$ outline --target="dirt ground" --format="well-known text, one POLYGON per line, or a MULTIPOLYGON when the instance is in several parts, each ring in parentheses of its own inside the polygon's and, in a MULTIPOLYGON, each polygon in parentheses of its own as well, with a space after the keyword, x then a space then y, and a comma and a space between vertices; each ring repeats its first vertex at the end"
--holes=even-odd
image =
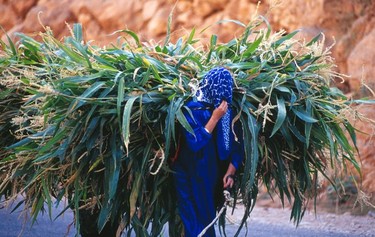
MULTIPOLYGON (((298 227, 298 229, 302 228, 314 230, 324 231, 328 233, 340 233, 352 236, 375 236, 375 212, 371 212, 367 215, 357 216, 352 215, 348 212, 339 215, 318 210, 316 214, 312 211, 307 211, 298 227)), ((294 222, 289 221, 290 213, 290 209, 273 208, 258 206, 256 206, 253 211, 250 217, 249 225, 251 229, 252 222, 276 225, 276 226, 295 227, 294 222)), ((239 222, 238 216, 240 216, 239 213, 235 216, 228 216, 229 218, 233 217, 233 222, 239 222)))
MULTIPOLYGON (((317 200, 316 212, 314 209, 313 205, 306 211, 302 220, 297 229, 307 229, 323 231, 330 233, 342 233, 343 236, 375 236, 375 207, 367 206, 354 205, 353 200, 347 200, 347 203, 331 202, 333 201, 326 197, 321 197, 321 198, 317 200)), ((291 227, 295 228, 295 224, 290 219, 291 209, 289 205, 283 208, 281 202, 276 199, 272 200, 266 193, 258 198, 256 207, 255 207, 250 216, 249 225, 253 222, 286 227, 291 227)), ((233 216, 227 214, 227 219, 235 225, 240 222, 240 218, 243 212, 243 207, 239 206, 235 211, 233 216)))

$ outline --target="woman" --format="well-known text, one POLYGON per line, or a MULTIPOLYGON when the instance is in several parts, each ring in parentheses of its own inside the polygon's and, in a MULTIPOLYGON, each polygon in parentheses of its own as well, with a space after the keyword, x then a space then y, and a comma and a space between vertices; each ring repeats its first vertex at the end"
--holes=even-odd
MULTIPOLYGON (((190 133, 184 129, 182 142, 179 155, 173 166, 175 173, 174 177, 177 191, 177 197, 179 213, 185 228, 185 237, 197 237, 201 232, 216 216, 216 207, 221 204, 217 196, 223 195, 222 189, 233 187, 234 182, 233 177, 242 160, 243 154, 243 149, 241 144, 234 139, 234 132, 240 139, 242 132, 236 122, 235 131, 232 131, 232 111, 230 107, 232 99, 233 78, 228 70, 221 67, 212 69, 208 72, 200 84, 199 89, 193 100, 189 101, 186 105, 187 109, 184 113, 190 125, 194 129, 194 134, 190 133)), ((205 236, 210 237, 215 237, 215 231, 213 227, 207 231, 205 236)))

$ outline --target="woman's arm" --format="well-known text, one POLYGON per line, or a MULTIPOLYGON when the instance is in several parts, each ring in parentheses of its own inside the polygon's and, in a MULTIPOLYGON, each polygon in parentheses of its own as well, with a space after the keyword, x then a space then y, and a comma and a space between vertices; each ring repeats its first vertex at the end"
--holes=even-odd
POLYGON ((214 109, 210 118, 206 124, 205 126, 204 126, 197 121, 196 122, 196 118, 191 118, 187 113, 187 119, 194 131, 194 134, 192 134, 186 130, 184 131, 186 140, 188 146, 192 151, 196 152, 203 148, 208 142, 211 138, 211 134, 220 118, 225 114, 228 108, 227 102, 223 101, 218 108, 214 109))

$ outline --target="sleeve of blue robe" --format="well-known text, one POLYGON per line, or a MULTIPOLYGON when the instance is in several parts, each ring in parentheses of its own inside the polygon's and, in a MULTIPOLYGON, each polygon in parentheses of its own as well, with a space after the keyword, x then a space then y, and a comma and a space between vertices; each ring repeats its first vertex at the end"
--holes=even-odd
POLYGON ((196 152, 200 150, 207 145, 207 144, 212 137, 212 135, 206 131, 205 126, 211 116, 211 112, 208 110, 202 110, 198 112, 200 113, 194 113, 196 112, 192 111, 194 115, 194 120, 190 115, 190 113, 185 113, 185 116, 188 122, 192 128, 194 132, 194 134, 191 133, 184 129, 184 134, 186 141, 188 147, 194 152, 196 152))

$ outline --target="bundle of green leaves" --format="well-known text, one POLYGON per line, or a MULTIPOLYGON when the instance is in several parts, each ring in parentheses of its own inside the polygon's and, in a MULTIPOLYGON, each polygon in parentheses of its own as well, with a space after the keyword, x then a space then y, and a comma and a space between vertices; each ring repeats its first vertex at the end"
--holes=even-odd
MULTIPOLYGON (((302 217, 308 201, 317 197, 318 173, 329 179, 326 168, 338 169, 349 164, 359 169, 355 156, 355 130, 344 115, 350 108, 350 100, 337 89, 330 86, 330 82, 335 76, 333 60, 320 35, 306 43, 294 38, 298 31, 287 34, 283 32, 273 33, 265 18, 259 18, 246 25, 233 21, 244 28, 242 35, 226 43, 218 43, 217 36, 212 35, 209 45, 203 48, 195 38, 195 30, 175 43, 170 42, 168 34, 163 44, 142 43, 134 32, 127 30, 117 32, 124 35, 118 44, 104 48, 96 47, 83 39, 81 25, 75 24, 70 37, 66 37, 63 42, 56 39, 50 30, 40 34, 39 41, 20 33, 18 43, 1 43, 3 50, 0 62, 1 84, 23 103, 6 123, 10 126, 16 126, 17 142, 3 143, 1 148, 11 152, 0 159, 0 194, 9 199, 18 194, 23 194, 26 207, 31 207, 34 220, 46 207, 51 214, 52 203, 67 200, 78 217, 85 209, 95 216, 96 226, 100 232, 108 225, 127 230, 132 229, 140 236, 157 236, 168 221, 170 236, 175 236, 181 226, 175 222, 176 208, 169 162, 177 142, 177 125, 192 131, 183 114, 184 103, 192 97, 200 79, 214 66, 224 66, 232 72, 235 79, 233 105, 239 112, 236 118, 242 123, 246 155, 234 195, 241 195, 246 209, 240 228, 245 223, 256 201, 259 185, 265 184, 269 192, 276 192, 282 201, 286 198, 292 205, 291 218, 298 223, 302 217), (16 81, 11 86, 7 81, 16 81)), ((82 228, 82 218, 75 218, 78 231, 82 228)), ((1 134, 7 129, 1 127, 1 134)))

